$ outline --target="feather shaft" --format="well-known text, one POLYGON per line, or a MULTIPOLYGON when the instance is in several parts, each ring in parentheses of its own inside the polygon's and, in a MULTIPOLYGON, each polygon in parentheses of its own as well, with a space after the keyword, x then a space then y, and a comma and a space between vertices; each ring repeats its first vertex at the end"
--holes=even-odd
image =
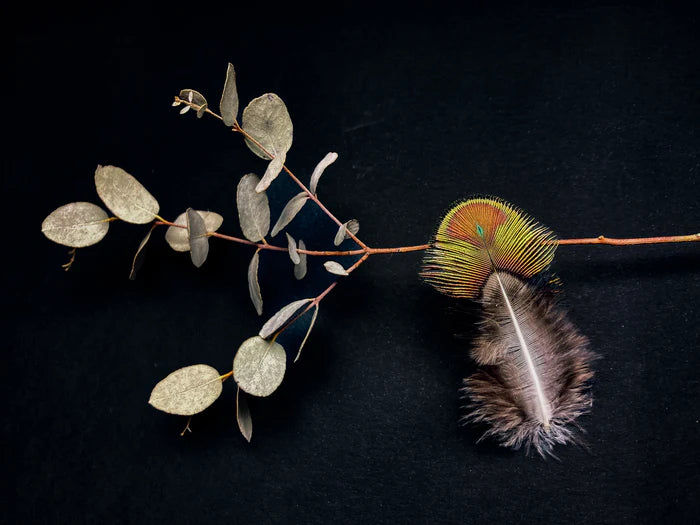
POLYGON ((550 426, 551 412, 550 406, 547 400, 529 348, 517 319, 517 317, 514 311, 498 272, 493 272, 496 278, 517 337, 520 344, 520 349, 526 361, 529 373, 532 379, 538 403, 540 419, 546 431, 548 431, 550 426))

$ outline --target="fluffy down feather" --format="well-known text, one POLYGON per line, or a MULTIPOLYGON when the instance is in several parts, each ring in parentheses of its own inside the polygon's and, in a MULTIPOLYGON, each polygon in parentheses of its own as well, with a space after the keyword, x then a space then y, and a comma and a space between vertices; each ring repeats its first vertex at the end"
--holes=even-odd
POLYGON ((480 301, 483 307, 483 319, 471 355, 483 369, 464 380, 463 392, 468 401, 468 413, 463 420, 486 423, 489 427, 481 438, 493 437, 503 446, 517 449, 524 447, 528 453, 533 449, 543 456, 552 455, 553 445, 581 441, 575 433, 577 417, 589 411, 592 401, 589 384, 593 374, 589 363, 597 356, 588 349, 588 341, 555 305, 553 297, 541 287, 534 287, 511 275, 496 271, 487 279, 480 301))

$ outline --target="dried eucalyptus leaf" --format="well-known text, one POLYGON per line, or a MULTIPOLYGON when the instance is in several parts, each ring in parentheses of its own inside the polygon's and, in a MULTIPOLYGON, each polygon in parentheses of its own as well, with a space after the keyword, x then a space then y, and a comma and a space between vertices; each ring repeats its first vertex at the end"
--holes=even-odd
POLYGON ((180 115, 182 115, 188 112, 191 108, 192 107, 188 105, 188 106, 183 107, 179 112, 180 115))
POLYGON ((338 154, 334 152, 329 152, 317 165, 313 171, 310 181, 310 191, 315 194, 317 189, 318 182, 325 169, 330 165, 337 160, 338 154))
POLYGON ((285 306, 276 313, 264 324, 259 333, 259 336, 266 339, 284 325, 286 321, 304 305, 312 301, 312 298, 308 298, 292 302, 285 306))
POLYGON ((279 175, 284 165, 286 158, 286 153, 279 153, 270 161, 262 178, 254 190, 259 193, 265 191, 270 185, 279 175))
POLYGON ((238 386, 236 400, 236 416, 239 429, 246 440, 250 442, 252 438, 252 420, 247 401, 245 392, 242 392, 241 388, 238 386))
MULTIPOLYGON (((281 154, 285 154, 291 147, 293 136, 293 126, 286 107, 282 100, 276 94, 268 93, 253 99, 243 111, 241 128, 254 139, 268 152, 274 157, 281 154)), ((246 143, 251 150, 260 157, 267 160, 272 158, 246 137, 246 143)))
POLYGON ((284 349, 279 343, 267 341, 259 336, 255 336, 243 342, 235 355, 233 363, 233 375, 240 388, 251 395, 262 397, 272 394, 282 382, 286 367, 286 354, 284 349))
POLYGON ((184 415, 193 415, 201 412, 212 404, 220 395, 222 391, 222 382, 219 372, 211 366, 200 364, 179 369, 169 375, 155 386, 148 402, 157 409, 171 414, 184 415))
POLYGON ((308 338, 315 323, 318 314, 319 306, 318 302, 315 306, 314 312, 309 326, 307 330, 306 334, 300 346, 297 354, 294 360, 295 363, 299 359, 302 350, 308 338))
MULTIPOLYGON (((294 274, 296 279, 300 280, 304 278, 306 274, 307 270, 307 253, 299 253, 300 262, 294 266, 294 274)), ((298 242, 298 250, 305 250, 306 248, 304 241, 300 239, 298 242)))
POLYGON ((338 246, 345 240, 351 237, 350 233, 356 235, 359 231, 359 222, 355 219, 353 219, 341 225, 338 230, 334 239, 334 245, 338 246))
POLYGON ((280 215, 271 232, 272 238, 291 222, 303 207, 309 197, 305 192, 301 192, 293 197, 285 206, 280 215))
POLYGON ((292 236, 288 233, 286 233, 287 238, 288 242, 288 249, 290 258, 295 265, 300 264, 300 256, 297 250, 297 246, 295 241, 292 236))
POLYGON ((188 239, 190 246, 190 255, 193 263, 198 269, 205 262, 209 251, 209 246, 206 225, 202 216, 196 211, 190 208, 186 211, 188 239))
POLYGON ((263 307, 263 301, 259 284, 258 279, 259 258, 260 248, 254 254, 248 268, 248 278, 249 294, 258 315, 262 315, 263 307))
POLYGON ((196 115, 198 119, 203 117, 203 116, 208 108, 208 106, 207 104, 203 104, 198 110, 196 115))
MULTIPOLYGON (((190 246, 187 229, 174 226, 170 226, 166 231, 165 238, 168 243, 174 251, 183 252, 190 251, 190 246)), ((197 210, 197 213, 204 219, 206 230, 209 233, 217 231, 223 223, 223 217, 217 213, 208 211, 197 210)), ((186 211, 178 216, 174 223, 179 225, 186 226, 187 224, 186 211)))
POLYGON ((159 205, 157 201, 135 178, 119 167, 113 166, 98 166, 95 173, 95 181, 97 192, 104 203, 115 215, 126 222, 138 224, 144 224, 154 220, 159 210, 159 205))
POLYGON ((342 276, 347 276, 349 275, 342 265, 334 261, 326 261, 324 264, 325 269, 330 273, 342 276))
POLYGON ((238 112, 239 102, 236 84, 236 76, 234 67, 230 62, 228 64, 225 83, 220 103, 220 110, 223 121, 225 125, 230 127, 235 124, 238 112))
POLYGON ((333 241, 335 246, 339 246, 347 237, 347 231, 346 224, 342 224, 339 228, 335 236, 334 241, 333 241))
POLYGON ((88 202, 75 202, 59 207, 47 216, 42 223, 41 230, 47 238, 59 244, 75 248, 86 247, 95 244, 104 238, 109 228, 108 215, 103 209, 96 205, 88 202))
POLYGON ((153 225, 149 230, 145 237, 141 242, 133 259, 130 273, 129 278, 131 280, 135 280, 136 274, 142 265, 145 258, 145 248, 150 239, 152 233, 156 225, 153 225))
POLYGON ((180 91, 179 98, 187 101, 195 105, 200 107, 208 104, 206 98, 202 94, 195 90, 189 89, 184 89, 180 91))
POLYGON ((267 195, 263 192, 258 194, 256 187, 260 181, 258 177, 251 173, 242 177, 237 187, 237 203, 239 220, 242 232, 245 237, 252 242, 257 242, 263 239, 267 235, 270 225, 270 212, 267 195))

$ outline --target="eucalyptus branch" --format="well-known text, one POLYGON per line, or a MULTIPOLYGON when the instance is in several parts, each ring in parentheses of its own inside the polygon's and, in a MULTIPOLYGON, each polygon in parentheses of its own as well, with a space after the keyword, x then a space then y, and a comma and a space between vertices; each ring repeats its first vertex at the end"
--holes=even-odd
MULTIPOLYGON (((242 238, 217 232, 225 219, 216 212, 188 209, 171 222, 161 218, 159 202, 130 174, 117 166, 98 166, 95 172, 95 184, 98 195, 112 216, 99 206, 88 202, 74 202, 57 208, 42 222, 42 231, 51 240, 71 248, 71 260, 62 266, 67 270, 74 263, 76 249, 93 245, 103 239, 114 220, 151 226, 139 246, 133 259, 130 278, 134 278, 144 258, 145 249, 156 226, 166 226, 165 239, 174 251, 189 253, 192 263, 199 269, 208 258, 210 238, 214 238, 249 246, 255 249, 248 267, 247 278, 250 298, 259 316, 263 314, 263 301, 257 274, 263 252, 285 252, 294 264, 293 275, 298 280, 306 275, 307 256, 335 257, 360 256, 348 269, 332 259, 323 263, 327 272, 347 278, 373 255, 426 251, 438 243, 373 249, 358 238, 359 224, 355 219, 342 223, 318 198, 316 188, 325 169, 337 159, 337 153, 329 153, 318 163, 307 185, 286 166, 285 160, 292 143, 292 123, 285 105, 276 94, 267 93, 251 101, 238 121, 238 97, 233 66, 229 63, 219 113, 213 112, 203 94, 190 89, 183 90, 174 99, 173 106, 183 106, 179 113, 196 112, 198 119, 208 114, 218 119, 233 131, 241 134, 248 148, 257 156, 269 162, 262 178, 250 173, 242 176, 237 186, 236 199, 242 238), (285 229, 309 199, 339 227, 332 244, 338 247, 347 239, 353 240, 360 248, 348 250, 309 250, 302 239, 294 239, 285 229), (302 191, 289 200, 271 230, 267 189, 283 170, 302 191), (269 239, 284 231, 287 241, 287 246, 275 245, 269 239)), ((272 394, 282 382, 286 371, 287 352, 277 340, 282 333, 313 308, 314 312, 305 336, 296 353, 296 361, 314 325, 320 302, 341 282, 339 277, 314 297, 296 300, 283 307, 267 320, 257 334, 243 341, 236 352, 231 370, 221 375, 214 367, 202 364, 180 368, 159 382, 152 391, 149 403, 159 410, 190 417, 206 409, 221 395, 223 381, 232 376, 236 384, 236 411, 239 428, 246 439, 251 440, 252 423, 246 400, 246 394, 262 397, 272 394)), ((626 245, 700 241, 700 233, 677 236, 619 239, 605 237, 555 240, 550 237, 538 242, 563 245, 591 244, 626 245)), ((478 223, 470 229, 483 237, 483 226, 478 223)), ((435 279, 441 287, 444 283, 444 274, 435 279)), ((500 201, 493 201, 492 206, 501 205, 500 201)))

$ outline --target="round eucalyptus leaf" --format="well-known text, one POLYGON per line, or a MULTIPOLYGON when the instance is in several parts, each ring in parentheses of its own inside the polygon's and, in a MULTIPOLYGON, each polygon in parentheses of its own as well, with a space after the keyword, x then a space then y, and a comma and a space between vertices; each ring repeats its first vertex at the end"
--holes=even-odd
POLYGON ((219 372, 211 366, 200 364, 179 369, 169 375, 155 386, 148 402, 157 409, 168 413, 180 415, 193 415, 201 412, 213 403, 220 395, 222 391, 222 383, 219 372))
POLYGON ((98 166, 95 173, 95 183, 98 194, 106 206, 118 217, 126 222, 138 224, 144 224, 154 220, 159 210, 159 205, 157 201, 135 178, 119 167, 113 166, 98 166))
MULTIPOLYGON (((292 145, 293 133, 293 126, 284 102, 275 93, 268 93, 253 99, 243 111, 241 126, 245 132, 258 142, 262 147, 274 157, 286 154, 292 145)), ((272 158, 246 137, 246 143, 253 152, 260 157, 267 160, 272 158)))
POLYGON ((261 397, 268 396, 274 392, 282 382, 286 367, 286 354, 284 349, 279 343, 267 341, 259 336, 255 336, 244 341, 237 351, 233 363, 233 375, 240 388, 249 394, 261 397))
POLYGON ((96 205, 86 202, 74 202, 60 207, 53 211, 42 223, 41 230, 47 238, 59 244, 75 248, 86 247, 95 244, 104 238, 109 228, 108 215, 103 209, 96 205))
MULTIPOLYGON (((166 240, 173 250, 180 252, 186 252, 190 250, 190 244, 186 227, 187 221, 186 211, 177 217, 173 224, 185 226, 183 227, 170 226, 167 230, 165 236, 166 240)), ((217 213, 208 211, 197 210, 197 212, 204 220, 207 232, 214 232, 219 229, 223 222, 223 217, 217 213)))

